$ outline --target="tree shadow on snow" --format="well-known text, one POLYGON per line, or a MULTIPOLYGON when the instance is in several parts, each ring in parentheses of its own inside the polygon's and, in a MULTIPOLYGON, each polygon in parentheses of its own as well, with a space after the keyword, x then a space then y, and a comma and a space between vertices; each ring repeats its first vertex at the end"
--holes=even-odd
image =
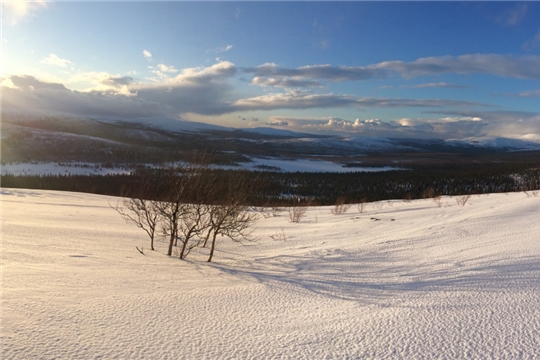
POLYGON ((491 261, 476 261, 471 264, 436 262, 420 265, 412 263, 395 263, 382 253, 350 253, 339 250, 335 250, 330 253, 313 256, 278 256, 260 259, 244 264, 233 266, 213 263, 209 266, 234 276, 253 280, 266 285, 280 288, 291 287, 329 297, 369 304, 396 306, 404 296, 423 296, 426 292, 451 291, 499 292, 523 290, 540 287, 540 262, 535 258, 519 258, 509 262, 495 264, 491 261))

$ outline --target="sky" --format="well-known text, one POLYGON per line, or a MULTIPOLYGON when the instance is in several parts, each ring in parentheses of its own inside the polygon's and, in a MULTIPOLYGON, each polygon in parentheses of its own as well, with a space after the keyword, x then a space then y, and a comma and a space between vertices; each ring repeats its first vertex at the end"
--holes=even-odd
POLYGON ((320 134, 450 139, 481 136, 538 137, 540 133, 540 2, 176 2, 79 2, 15 2, 3 1, 2 7, 2 112, 29 111, 46 114, 57 113, 88 117, 151 118, 167 117, 234 127, 268 127, 320 134))

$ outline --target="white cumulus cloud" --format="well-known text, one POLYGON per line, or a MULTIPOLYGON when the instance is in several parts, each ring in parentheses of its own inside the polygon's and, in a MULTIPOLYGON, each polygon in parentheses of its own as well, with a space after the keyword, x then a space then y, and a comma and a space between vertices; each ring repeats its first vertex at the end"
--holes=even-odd
POLYGON ((65 67, 72 62, 66 59, 63 59, 59 57, 55 54, 52 53, 47 57, 40 62, 49 65, 53 65, 63 67, 65 67))
POLYGON ((165 72, 175 73, 179 71, 173 66, 169 66, 164 64, 159 64, 157 65, 160 71, 165 72))
POLYGON ((143 56, 149 60, 153 59, 152 58, 152 54, 149 51, 145 49, 142 53, 143 53, 143 56))

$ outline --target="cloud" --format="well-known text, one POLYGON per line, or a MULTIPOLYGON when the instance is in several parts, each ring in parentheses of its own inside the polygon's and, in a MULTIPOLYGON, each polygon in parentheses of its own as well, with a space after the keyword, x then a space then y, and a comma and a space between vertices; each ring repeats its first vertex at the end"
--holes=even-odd
POLYGON ((175 73, 179 71, 173 66, 168 66, 164 64, 158 64, 157 67, 158 67, 160 71, 165 72, 175 73))
POLYGON ((443 82, 438 82, 434 83, 430 83, 420 84, 408 86, 408 87, 417 88, 470 88, 469 86, 454 84, 443 82))
POLYGON ((46 0, 34 0, 32 1, 2 1, 2 9, 6 18, 11 25, 14 25, 23 19, 29 16, 35 15, 39 11, 45 9, 50 1, 46 0))
POLYGON ((504 77, 540 80, 540 56, 530 56, 518 57, 506 55, 488 54, 469 54, 469 55, 420 58, 412 62, 394 61, 383 62, 370 66, 377 68, 395 72, 406 78, 429 75, 440 75, 445 73, 468 74, 490 74, 504 77))
POLYGON ((334 66, 329 64, 304 66, 297 68, 283 68, 273 63, 266 63, 254 68, 243 68, 244 72, 252 74, 257 77, 292 77, 300 79, 321 79, 338 82, 343 81, 365 80, 373 78, 386 78, 391 75, 385 70, 366 67, 356 67, 334 66))
POLYGON ((133 77, 127 76, 120 77, 118 76, 109 76, 109 77, 100 81, 102 84, 108 86, 117 88, 119 87, 126 86, 132 84, 134 80, 133 77))
POLYGON ((217 53, 221 53, 226 52, 230 50, 235 46, 232 45, 227 45, 227 46, 215 48, 217 49, 213 50, 217 53))
POLYGON ((529 91, 524 91, 517 94, 517 96, 524 97, 540 97, 540 90, 527 90, 529 91))
MULTIPOLYGON (((87 92, 72 91, 59 84, 53 84, 43 83, 34 79, 26 79, 30 82, 23 80, 24 84, 18 83, 18 85, 29 85, 15 88, 2 87, 3 95, 3 110, 13 110, 24 111, 31 109, 46 113, 60 113, 87 116, 102 116, 135 117, 155 116, 157 114, 167 114, 167 109, 161 104, 134 97, 120 95, 107 92, 99 92, 95 91, 87 92)), ((13 78, 15 84, 21 79, 13 78)))
POLYGON ((529 134, 540 134, 540 113, 513 111, 506 111, 502 110, 496 111, 489 111, 459 110, 455 111, 449 110, 443 111, 435 111, 429 113, 437 114, 441 114, 464 117, 481 118, 481 121, 471 121, 470 124, 475 125, 472 123, 482 124, 481 131, 470 131, 473 135, 468 136, 494 136, 516 138, 529 134))
POLYGON ((263 110, 288 109, 338 108, 351 106, 362 107, 391 108, 409 108, 424 107, 428 108, 457 107, 464 107, 487 106, 486 104, 475 102, 453 100, 435 99, 411 99, 389 98, 358 98, 347 95, 321 94, 313 94, 300 91, 289 91, 285 93, 278 93, 243 99, 239 99, 230 105, 229 110, 234 111, 263 110))
POLYGON ((327 40, 321 40, 318 45, 318 47, 319 47, 324 50, 328 49, 330 45, 330 42, 327 40))
POLYGON ((227 62, 220 62, 209 67, 203 68, 191 68, 183 69, 176 77, 166 77, 156 84, 136 84, 130 87, 131 90, 136 92, 139 99, 153 103, 161 104, 160 111, 165 111, 165 113, 159 115, 177 116, 181 113, 193 113, 205 115, 218 115, 232 112, 226 100, 232 90, 227 81, 236 74, 237 70, 234 64, 227 62))
POLYGON ((160 116, 175 117, 182 113, 192 113, 208 115, 216 115, 232 112, 226 99, 231 89, 226 81, 237 72, 233 63, 223 62, 204 68, 195 68, 185 69, 175 77, 166 79, 157 84, 149 84, 135 83, 134 79, 128 76, 116 76, 106 73, 94 72, 77 74, 71 81, 75 82, 80 81, 92 82, 96 85, 86 91, 76 91, 68 89, 62 84, 47 83, 30 76, 10 76, 14 88, 3 87, 3 109, 24 110, 30 108, 43 111, 53 111, 81 115, 106 115, 126 117, 160 116))
POLYGON ((71 61, 64 59, 59 58, 58 56, 52 53, 47 57, 40 62, 49 65, 53 65, 63 67, 65 67, 68 66, 66 65, 71 63, 71 61))
POLYGON ((524 19, 527 14, 528 8, 528 4, 524 3, 520 3, 514 7, 506 10, 497 17, 496 20, 499 23, 506 26, 514 26, 520 23, 524 19))
POLYGON ((90 72, 79 72, 72 76, 66 83, 68 84, 77 84, 79 88, 85 87, 84 92, 96 91, 97 92, 108 92, 114 94, 121 94, 130 96, 135 94, 129 89, 135 82, 134 78, 130 76, 125 76, 115 75, 105 72, 99 72, 94 71, 90 72))
MULTIPOLYGON (((330 133, 346 133, 376 136, 457 138, 475 136, 497 136, 514 137, 529 134, 540 134, 540 114, 536 113, 502 111, 464 110, 482 104, 449 100, 425 99, 361 98, 346 95, 314 94, 303 91, 294 91, 236 100, 228 81, 237 71, 232 63, 223 62, 204 68, 185 69, 176 76, 154 85, 138 83, 130 76, 120 76, 103 73, 92 73, 78 74, 82 78, 89 78, 98 85, 91 91, 74 91, 59 83, 42 81, 32 76, 11 76, 2 80, 11 82, 11 87, 3 87, 3 110, 20 110, 33 109, 45 112, 56 112, 88 116, 149 117, 161 116, 176 117, 181 114, 219 115, 242 111, 315 108, 366 107, 425 107, 426 118, 401 118, 390 121, 375 119, 364 119, 348 120, 335 117, 321 118, 299 118, 279 116, 271 116, 268 120, 269 126, 286 126, 294 130, 330 133), (429 114, 443 114, 435 117, 429 114)), ((253 123, 259 119, 242 116, 253 123)))
MULTIPOLYGON (((454 100, 436 99, 371 98, 346 95, 318 94, 307 91, 294 90, 238 99, 230 81, 239 71, 232 62, 222 61, 207 67, 181 69, 173 77, 172 72, 161 72, 162 76, 153 83, 136 82, 134 77, 103 72, 78 73, 69 80, 68 84, 83 83, 93 85, 82 91, 71 91, 62 84, 45 82, 32 77, 20 77, 12 76, 10 80, 17 91, 10 91, 7 96, 20 96, 19 100, 11 99, 9 104, 33 108, 88 115, 93 110, 102 115, 107 111, 120 116, 123 110, 126 117, 133 116, 138 108, 141 116, 177 116, 181 114, 220 115, 245 111, 293 109, 342 108, 346 107, 365 108, 416 108, 437 109, 468 108, 488 105, 475 102, 454 100)), ((172 67, 161 64, 160 70, 177 70, 172 67)))
POLYGON ((153 59, 152 58, 152 54, 149 51, 145 49, 144 51, 143 49, 143 53, 142 51, 144 57, 149 60, 153 59))
POLYGON ((43 82, 30 75, 20 76, 13 75, 9 77, 15 88, 22 90, 35 90, 42 89, 63 90, 67 90, 63 84, 55 83, 43 82))
POLYGON ((459 138, 477 136, 487 136, 490 122, 479 116, 479 111, 474 116, 462 114, 451 116, 436 117, 430 116, 423 118, 403 118, 386 121, 376 118, 348 120, 337 117, 310 118, 279 116, 273 116, 269 118, 269 122, 287 122, 290 129, 302 132, 347 135, 355 135, 385 137, 430 138, 459 138))
POLYGON ((533 38, 525 42, 522 47, 523 47, 523 49, 527 51, 531 51, 538 47, 540 47, 540 28, 533 38))
POLYGON ((286 121, 270 121, 263 124, 274 127, 280 127, 287 126, 290 124, 286 121))
POLYGON ((292 88, 315 87, 324 87, 320 82, 312 80, 306 80, 294 78, 284 78, 280 77, 276 78, 268 77, 254 77, 251 82, 252 85, 256 85, 264 87, 275 87, 292 88))
POLYGON ((272 63, 266 63, 257 67, 242 69, 246 73, 251 74, 255 77, 291 79, 299 80, 304 79, 317 79, 335 82, 352 81, 359 81, 373 79, 383 79, 398 75, 405 78, 411 78, 429 75, 441 75, 446 73, 465 74, 489 74, 503 77, 540 80, 540 56, 526 56, 520 57, 508 55, 488 54, 469 54, 458 56, 448 56, 420 58, 412 62, 396 61, 389 61, 358 67, 334 66, 328 64, 320 65, 311 65, 294 68, 284 68, 272 63))

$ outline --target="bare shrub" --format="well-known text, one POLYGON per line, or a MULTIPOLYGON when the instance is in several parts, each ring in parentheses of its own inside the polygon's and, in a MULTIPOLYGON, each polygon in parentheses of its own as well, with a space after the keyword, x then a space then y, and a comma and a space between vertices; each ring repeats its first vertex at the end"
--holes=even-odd
POLYGON ((359 213, 363 213, 363 212, 367 205, 367 200, 366 198, 362 198, 358 203, 357 205, 358 211, 359 213))
POLYGON ((251 209, 256 212, 260 214, 266 219, 274 216, 274 215, 270 208, 269 208, 265 206, 258 207, 260 206, 251 206, 251 209))
POLYGON ((440 195, 439 195, 432 197, 433 202, 435 203, 438 208, 441 208, 442 204, 442 199, 440 195))
POLYGON ((422 197, 425 199, 432 198, 436 196, 435 191, 432 187, 425 189, 422 194, 422 197))
POLYGON ((378 201, 380 202, 374 202, 372 206, 373 206, 373 207, 376 211, 380 211, 383 208, 384 204, 385 203, 378 201))
POLYGON ((345 214, 350 208, 352 204, 346 204, 346 198, 344 197, 339 197, 336 201, 336 203, 334 207, 331 211, 332 214, 337 215, 345 214))
POLYGON ((292 206, 288 208, 289 222, 299 223, 304 216, 305 218, 305 215, 307 211, 307 205, 295 205, 297 206, 292 206))
POLYGON ((459 206, 465 206, 465 205, 470 198, 472 196, 469 194, 465 195, 458 196, 455 198, 458 205, 459 206))
POLYGON ((274 218, 275 217, 279 216, 279 214, 285 210, 282 209, 284 208, 273 206, 275 207, 271 207, 271 212, 274 218))
POLYGON ((538 197, 540 195, 540 191, 539 190, 535 190, 528 192, 530 191, 523 190, 524 194, 528 197, 538 197))
POLYGON ((281 226, 281 231, 276 233, 277 234, 271 235, 270 234, 270 238, 275 241, 286 241, 286 237, 283 226, 282 228, 281 226))
POLYGON ((407 193, 404 197, 403 201, 407 203, 413 202, 412 201, 413 197, 411 193, 407 193))

